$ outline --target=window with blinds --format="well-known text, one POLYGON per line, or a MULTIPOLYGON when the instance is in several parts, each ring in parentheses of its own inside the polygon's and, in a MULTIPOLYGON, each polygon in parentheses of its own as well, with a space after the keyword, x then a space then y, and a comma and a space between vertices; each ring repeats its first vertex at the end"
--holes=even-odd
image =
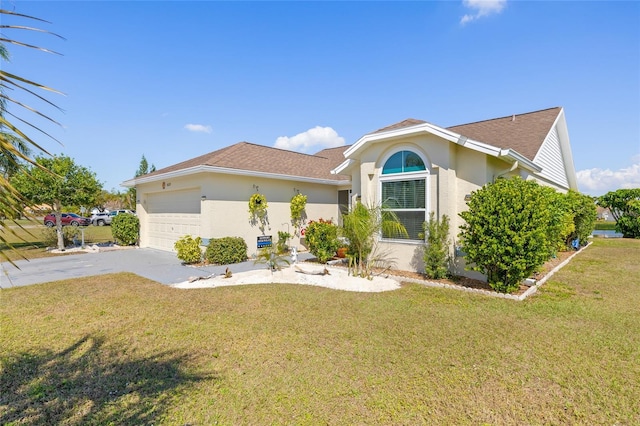
POLYGON ((403 150, 395 153, 386 161, 382 169, 381 186, 382 210, 393 212, 401 223, 405 226, 408 235, 395 235, 383 234, 383 238, 390 239, 421 240, 422 226, 426 216, 426 165, 420 156, 412 151, 403 150))

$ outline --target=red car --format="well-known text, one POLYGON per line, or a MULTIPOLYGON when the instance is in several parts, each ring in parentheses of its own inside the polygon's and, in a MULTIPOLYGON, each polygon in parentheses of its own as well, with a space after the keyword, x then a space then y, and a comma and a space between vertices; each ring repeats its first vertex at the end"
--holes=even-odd
MULTIPOLYGON (((74 213, 61 213, 61 221, 63 226, 69 225, 76 226, 87 226, 91 224, 91 220, 88 218, 80 216, 74 213)), ((48 227, 54 227, 56 224, 56 220, 55 215, 52 213, 45 216, 44 220, 44 224, 48 227)))

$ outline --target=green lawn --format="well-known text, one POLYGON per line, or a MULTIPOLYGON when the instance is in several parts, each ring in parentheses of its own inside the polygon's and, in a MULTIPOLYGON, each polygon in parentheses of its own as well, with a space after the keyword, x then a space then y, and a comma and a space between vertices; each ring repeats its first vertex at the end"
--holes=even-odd
POLYGON ((595 225, 595 230, 615 230, 616 222, 596 222, 595 225))
MULTIPOLYGON (((6 241, 13 246, 14 250, 11 250, 7 244, 0 243, 0 251, 13 261, 25 258, 30 259, 57 255, 50 253, 46 250, 47 246, 44 240, 44 233, 50 230, 43 225, 41 221, 36 222, 23 220, 17 222, 22 228, 13 224, 13 222, 6 222, 10 227, 0 229, 0 236, 6 241)), ((84 231, 86 244, 98 243, 112 241, 113 239, 110 226, 96 227, 98 226, 87 226, 84 231)), ((0 256, 0 261, 6 261, 4 257, 0 256)))
POLYGON ((251 424, 508 424, 582 424, 631 425, 640 423, 640 240, 598 239, 526 301, 519 302, 410 284, 397 291, 377 294, 351 293, 313 287, 286 285, 243 286, 196 290, 175 290, 131 274, 108 275, 0 291, 0 424, 168 424, 172 425, 251 424))

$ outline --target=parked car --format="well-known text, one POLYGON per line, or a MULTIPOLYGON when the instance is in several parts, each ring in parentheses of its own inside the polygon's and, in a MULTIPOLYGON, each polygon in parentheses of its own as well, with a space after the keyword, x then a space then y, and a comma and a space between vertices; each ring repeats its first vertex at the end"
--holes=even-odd
MULTIPOLYGON (((91 224, 91 220, 88 218, 80 216, 74 213, 61 213, 61 220, 62 226, 70 225, 73 226, 88 226, 91 224)), ((44 224, 48 227, 54 227, 56 224, 56 219, 54 214, 50 213, 44 217, 44 224)))
POLYGON ((92 215, 90 219, 92 224, 95 226, 99 226, 110 225, 111 223, 112 217, 109 212, 100 212, 92 214, 92 215))
POLYGON ((124 209, 120 209, 118 210, 114 210, 109 213, 109 214, 111 217, 111 219, 116 216, 120 214, 131 214, 135 215, 136 214, 135 210, 124 209))

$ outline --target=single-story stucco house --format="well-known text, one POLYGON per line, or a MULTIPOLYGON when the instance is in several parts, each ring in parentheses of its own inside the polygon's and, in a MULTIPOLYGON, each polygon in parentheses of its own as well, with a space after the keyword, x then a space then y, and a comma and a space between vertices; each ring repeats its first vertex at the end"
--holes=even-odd
POLYGON ((291 231, 289 203, 293 195, 300 193, 308 196, 306 211, 308 220, 327 219, 339 220, 342 211, 358 199, 369 205, 383 202, 396 213, 409 232, 406 239, 384 240, 380 243, 394 255, 397 269, 418 270, 422 267, 419 233, 422 224, 432 211, 440 218, 444 213, 451 219, 452 239, 456 236, 461 222, 458 213, 464 210, 470 193, 499 177, 519 175, 564 192, 578 189, 565 116, 560 107, 443 128, 421 120, 408 119, 365 135, 351 145, 324 150, 311 155, 243 142, 125 181, 122 186, 137 188, 137 210, 141 225, 140 246, 172 251, 175 240, 187 234, 204 238, 239 236, 246 240, 250 253, 257 252, 257 238, 263 234, 249 219, 248 200, 256 191, 267 197, 269 225, 263 233, 277 238, 277 231, 291 231))

